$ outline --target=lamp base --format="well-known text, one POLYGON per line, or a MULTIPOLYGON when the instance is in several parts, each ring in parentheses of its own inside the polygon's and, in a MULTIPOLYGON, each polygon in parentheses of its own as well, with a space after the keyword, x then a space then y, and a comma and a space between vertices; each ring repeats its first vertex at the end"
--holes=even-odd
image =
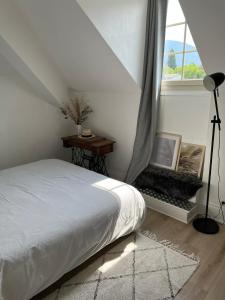
POLYGON ((209 234, 215 234, 219 232, 219 226, 215 220, 208 218, 203 217, 199 218, 196 218, 193 222, 193 227, 198 231, 202 233, 209 234))

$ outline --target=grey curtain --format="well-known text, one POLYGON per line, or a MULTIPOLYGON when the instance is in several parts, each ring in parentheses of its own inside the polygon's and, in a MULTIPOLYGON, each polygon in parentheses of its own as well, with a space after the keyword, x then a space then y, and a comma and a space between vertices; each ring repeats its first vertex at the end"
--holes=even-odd
POLYGON ((142 94, 140 102, 139 112, 137 124, 136 134, 131 162, 127 173, 126 182, 133 183, 137 177, 149 164, 153 148, 154 140, 157 126, 158 112, 160 96, 160 90, 162 74, 163 59, 165 36, 166 19, 167 9, 167 0, 148 0, 147 20, 146 27, 145 53, 144 62, 143 73, 142 94))

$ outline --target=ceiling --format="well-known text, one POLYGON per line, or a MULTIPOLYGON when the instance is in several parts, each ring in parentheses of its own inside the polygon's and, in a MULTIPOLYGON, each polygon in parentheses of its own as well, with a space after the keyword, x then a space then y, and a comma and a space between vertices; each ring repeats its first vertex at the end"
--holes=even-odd
POLYGON ((4 57, 0 52, 0 76, 13 77, 11 76, 16 77, 18 77, 19 76, 15 70, 11 65, 4 57))
POLYGON ((197 0, 190 0, 188 1, 184 0, 180 0, 185 16, 187 20, 200 55, 204 68, 206 72, 211 73, 220 71, 225 72, 225 41, 224 37, 225 21, 225 0, 197 0))
POLYGON ((138 86, 101 36, 75 0, 14 0, 34 31, 42 45, 51 57, 63 75, 69 87, 79 90, 84 91, 127 92, 133 92, 138 90, 138 86))

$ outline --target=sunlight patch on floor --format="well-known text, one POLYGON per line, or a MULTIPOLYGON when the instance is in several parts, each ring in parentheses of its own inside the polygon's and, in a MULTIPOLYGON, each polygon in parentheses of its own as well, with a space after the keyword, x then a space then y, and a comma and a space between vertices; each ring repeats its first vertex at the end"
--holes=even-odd
POLYGON ((116 265, 121 262, 122 258, 123 259, 138 247, 132 242, 128 243, 130 244, 127 244, 122 253, 118 253, 119 257, 114 258, 110 260, 109 260, 102 265, 98 270, 103 273, 105 273, 116 265))

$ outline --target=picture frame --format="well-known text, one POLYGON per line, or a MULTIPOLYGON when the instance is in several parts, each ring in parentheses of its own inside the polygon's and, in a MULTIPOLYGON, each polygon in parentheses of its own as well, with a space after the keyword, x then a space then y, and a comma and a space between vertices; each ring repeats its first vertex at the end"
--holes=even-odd
POLYGON ((200 178, 202 177, 206 146, 204 145, 200 145, 188 143, 181 143, 180 152, 179 156, 176 171, 196 176, 200 178))
POLYGON ((152 154, 150 162, 151 165, 153 165, 173 170, 175 170, 177 166, 177 161, 180 150, 180 148, 182 137, 181 135, 163 132, 158 132, 156 135, 152 154))

